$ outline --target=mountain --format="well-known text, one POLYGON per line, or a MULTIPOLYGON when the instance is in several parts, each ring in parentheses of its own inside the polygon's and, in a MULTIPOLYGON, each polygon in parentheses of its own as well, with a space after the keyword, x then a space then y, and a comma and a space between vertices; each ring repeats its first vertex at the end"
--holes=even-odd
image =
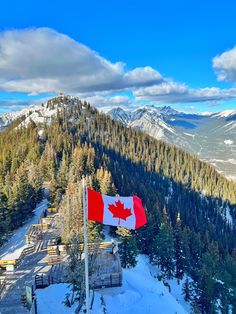
MULTIPOLYGON (((159 107, 148 105, 128 110, 118 107, 107 112, 112 118, 121 122, 126 126, 136 128, 148 134, 157 139, 163 140, 168 143, 173 144, 196 155, 202 160, 210 163, 221 173, 231 179, 236 180, 236 110, 228 110, 210 115, 194 114, 188 114, 175 110, 169 106, 159 107)), ((71 96, 60 95, 46 103, 39 105, 32 105, 19 111, 7 113, 0 117, 0 130, 5 128, 17 119, 22 119, 21 124, 28 124, 31 119, 34 123, 44 122, 49 123, 53 115, 67 106, 74 106, 78 99, 71 96)))
MULTIPOLYGON (((122 265, 128 262, 131 267, 136 264, 136 255, 138 251, 146 255, 154 268, 158 266, 160 270, 156 279, 166 284, 168 279, 175 278, 182 280, 187 273, 192 282, 184 281, 183 290, 186 298, 191 301, 192 308, 200 313, 216 313, 215 309, 224 308, 226 313, 233 307, 232 313, 236 308, 235 282, 236 264, 235 258, 236 240, 235 226, 236 218, 236 184, 218 173, 213 167, 178 147, 156 139, 134 128, 126 127, 123 122, 115 121, 105 114, 100 113, 87 103, 71 97, 60 96, 52 99, 38 109, 31 108, 0 133, 0 241, 4 242, 4 237, 23 223, 41 198, 43 183, 50 187, 50 206, 58 209, 61 220, 61 238, 64 243, 68 243, 74 234, 83 235, 83 215, 81 178, 85 176, 89 187, 103 194, 110 195, 139 195, 146 209, 147 225, 127 235, 127 230, 118 230, 120 237, 120 253, 122 265)), ((165 122, 167 127, 162 128, 171 135, 175 127, 167 125, 162 116, 172 118, 183 113, 164 113, 152 108, 154 118, 159 120, 160 126, 165 122)), ((88 236, 91 242, 97 237, 102 237, 103 225, 88 222, 88 236)), ((150 121, 150 117, 144 113, 148 108, 140 108, 135 114, 136 120, 144 117, 150 121)), ((193 115, 192 124, 198 124, 199 118, 193 115)), ((221 117, 216 117, 217 121, 221 122, 221 117)), ((225 117, 231 119, 233 115, 225 117)))
POLYGON ((112 109, 108 113, 112 118, 121 122, 128 126, 137 128, 147 133, 157 139, 160 139, 180 147, 196 155, 201 159, 210 163, 215 166, 217 170, 232 179, 236 179, 236 110, 228 110, 218 113, 209 115, 193 114, 189 114, 177 111, 168 106, 163 107, 145 106, 131 110, 125 110, 121 108, 112 109))

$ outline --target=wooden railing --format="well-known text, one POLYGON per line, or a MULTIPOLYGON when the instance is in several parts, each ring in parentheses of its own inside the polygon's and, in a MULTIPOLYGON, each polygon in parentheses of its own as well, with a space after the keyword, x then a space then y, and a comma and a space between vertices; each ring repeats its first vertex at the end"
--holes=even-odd
POLYGON ((0 277, 0 300, 6 287, 6 281, 5 276, 1 276, 3 277, 0 277))
MULTIPOLYGON (((64 255, 68 254, 70 249, 70 244, 66 245, 60 244, 62 245, 48 245, 47 251, 48 255, 60 255, 58 254, 64 255)), ((91 252, 97 249, 100 250, 107 252, 112 252, 114 245, 112 242, 101 242, 97 244, 95 243, 88 243, 88 250, 91 252)), ((80 249, 83 250, 84 246, 84 245, 82 242, 80 245, 80 249)))
POLYGON ((0 260, 0 265, 1 267, 5 267, 9 265, 17 265, 17 263, 18 259, 13 259, 11 260, 0 260))
POLYGON ((29 229, 26 234, 25 237, 25 242, 28 244, 34 243, 39 241, 42 237, 43 224, 33 224, 29 229))
POLYGON ((19 259, 21 260, 26 256, 31 254, 35 252, 35 248, 36 246, 34 243, 33 245, 24 249, 21 254, 19 259))
POLYGON ((35 245, 33 245, 24 249, 23 250, 20 255, 17 259, 5 260, 4 259, 0 260, 0 267, 5 268, 10 265, 13 265, 15 267, 21 263, 21 262, 24 258, 26 256, 30 254, 34 253, 35 249, 35 245))
POLYGON ((63 262, 63 257, 59 255, 50 255, 52 256, 48 256, 47 259, 48 265, 54 265, 59 264, 63 262))

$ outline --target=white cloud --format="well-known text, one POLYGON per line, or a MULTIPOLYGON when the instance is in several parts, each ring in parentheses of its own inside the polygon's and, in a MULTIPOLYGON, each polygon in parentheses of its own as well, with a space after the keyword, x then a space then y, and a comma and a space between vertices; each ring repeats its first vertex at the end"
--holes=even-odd
POLYGON ((142 88, 139 88, 134 91, 134 94, 137 100, 147 100, 162 104, 171 104, 186 103, 205 102, 213 104, 220 101, 224 101, 236 98, 236 88, 228 89, 221 89, 213 87, 209 88, 191 88, 183 84, 176 83, 171 81, 167 81, 160 84, 142 88))
POLYGON ((160 83, 164 80, 163 79, 160 73, 155 70, 151 67, 149 66, 145 66, 147 67, 140 67, 126 73, 125 72, 124 79, 130 86, 134 86, 136 87, 141 85, 142 86, 156 84, 157 82, 160 83))
MULTIPOLYGON (((88 100, 93 104, 104 106, 122 106, 133 105, 140 101, 151 101, 161 104, 167 104, 204 102, 210 105, 236 98, 236 89, 204 88, 193 89, 184 84, 178 83, 165 78, 156 70, 149 66, 135 68, 130 70, 126 70, 125 64, 121 62, 112 63, 84 45, 65 35, 48 28, 34 28, 29 29, 4 31, 0 33, 0 89, 10 92, 23 92, 31 95, 60 92, 77 95, 88 100), (127 96, 119 95, 115 96, 111 95, 127 89, 134 94, 135 99, 131 99, 127 96)), ((218 72, 218 78, 222 80, 236 80, 236 47, 214 58, 213 65, 218 72)))
POLYGON ((218 80, 223 81, 236 81, 236 45, 235 47, 213 58, 213 67, 216 71, 218 80))
POLYGON ((8 31, 0 33, 0 88, 7 91, 25 92, 31 94, 54 92, 75 93, 118 90, 138 86, 147 86, 151 84, 160 82, 162 78, 160 74, 150 67, 139 68, 126 72, 124 64, 120 62, 112 63, 101 56, 96 52, 67 36, 48 28, 38 28, 36 29, 29 29, 8 31))
POLYGON ((0 100, 0 115, 6 111, 14 111, 19 110, 28 105, 29 104, 25 101, 11 99, 9 100, 0 100))
POLYGON ((106 112, 115 107, 120 107, 125 108, 129 107, 132 103, 133 102, 130 97, 125 95, 107 96, 100 95, 97 95, 93 96, 82 98, 83 100, 85 100, 91 104, 95 106, 100 110, 106 112))

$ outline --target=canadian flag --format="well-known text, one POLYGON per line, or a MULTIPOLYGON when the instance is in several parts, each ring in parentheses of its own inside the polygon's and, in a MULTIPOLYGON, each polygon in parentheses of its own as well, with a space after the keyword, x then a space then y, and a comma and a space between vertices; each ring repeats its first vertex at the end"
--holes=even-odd
POLYGON ((90 189, 87 189, 88 213, 88 220, 96 221, 108 225, 119 226, 131 229, 136 229, 146 224, 146 217, 144 208, 143 208, 141 199, 136 196, 128 197, 113 197, 101 194, 90 189))

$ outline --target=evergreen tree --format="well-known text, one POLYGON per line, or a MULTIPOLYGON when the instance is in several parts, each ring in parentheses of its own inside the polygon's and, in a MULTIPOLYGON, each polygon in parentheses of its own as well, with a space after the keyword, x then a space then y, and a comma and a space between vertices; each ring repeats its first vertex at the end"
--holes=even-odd
POLYGON ((185 268, 185 260, 183 248, 183 244, 182 233, 181 224, 180 213, 178 213, 177 220, 174 233, 174 242, 175 252, 176 270, 176 274, 175 274, 178 279, 182 279, 184 274, 185 268))
POLYGON ((184 299, 187 303, 188 302, 191 300, 191 288, 190 283, 188 278, 188 276, 184 282, 182 289, 182 293, 184 297, 184 299))
POLYGON ((167 277, 170 278, 173 276, 174 272, 174 242, 173 237, 172 230, 171 226, 166 223, 162 223, 160 227, 160 230, 153 242, 153 263, 156 264, 161 267, 161 270, 166 273, 167 277))
POLYGON ((69 284, 71 287, 72 294, 70 300, 68 294, 66 298, 65 304, 71 307, 74 303, 77 299, 79 304, 78 306, 77 311, 79 313, 81 308, 82 308, 85 298, 85 286, 84 265, 84 261, 82 258, 83 251, 81 250, 80 243, 78 235, 74 234, 70 240, 71 244, 69 259, 69 266, 68 264, 66 279, 69 284))
POLYGON ((137 246, 136 239, 129 229, 127 229, 122 227, 118 227, 116 233, 120 236, 119 253, 121 261, 121 266, 124 268, 131 268, 136 266, 137 262, 138 249, 137 246))
MULTIPOLYGON (((66 105, 61 105, 62 99, 56 97, 47 103, 48 108, 60 106, 57 115, 48 123, 29 123, 28 126, 21 124, 24 118, 18 119, 8 128, 0 132, 0 189, 6 198, 1 206, 1 215, 7 219, 0 221, 1 229, 5 234, 22 224, 32 212, 40 195, 40 187, 43 181, 48 181, 51 185, 51 199, 54 205, 59 206, 65 216, 65 242, 71 230, 82 232, 81 221, 81 201, 77 199, 79 186, 82 175, 88 175, 91 188, 109 195, 138 195, 147 209, 148 224, 135 232, 140 252, 150 255, 150 260, 160 264, 163 270, 181 277, 184 270, 194 281, 194 289, 197 293, 193 306, 201 311, 214 310, 217 301, 226 312, 231 305, 235 308, 235 293, 236 283, 235 260, 236 236, 234 227, 236 219, 236 184, 226 179, 211 166, 199 160, 195 157, 174 146, 155 139, 135 129, 126 128, 119 122, 114 121, 105 114, 101 114, 88 104, 68 97, 62 98, 66 105), (233 222, 231 228, 225 219, 226 207, 230 211, 233 222), (178 211, 181 216, 181 226, 175 221, 178 211), (165 254, 169 257, 169 265, 164 258, 165 254), (166 213, 159 210, 166 207, 166 213), (68 195, 68 205, 65 204, 68 195)), ((88 223, 90 234, 94 238, 94 231, 100 225, 88 223)))

